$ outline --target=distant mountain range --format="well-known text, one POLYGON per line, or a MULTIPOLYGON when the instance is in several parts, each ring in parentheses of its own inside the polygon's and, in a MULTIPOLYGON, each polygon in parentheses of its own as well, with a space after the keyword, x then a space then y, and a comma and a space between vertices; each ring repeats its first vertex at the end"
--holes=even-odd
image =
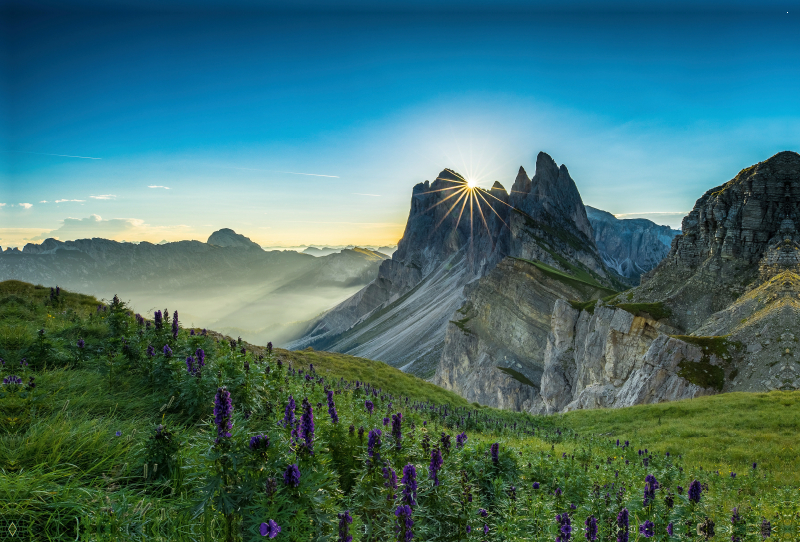
POLYGON ((39 244, 29 243, 21 250, 0 253, 0 280, 15 279, 36 283, 62 286, 71 290, 109 298, 115 294, 124 292, 138 311, 145 313, 168 305, 181 308, 183 320, 204 327, 210 327, 254 342, 279 344, 296 334, 293 327, 345 299, 375 278, 380 264, 388 256, 363 248, 346 249, 318 258, 292 251, 266 251, 246 237, 226 228, 212 233, 207 242, 187 241, 161 244, 117 242, 99 238, 63 242, 50 238, 39 244))
MULTIPOLYGON (((318 257, 325 256, 335 253, 341 252, 343 250, 356 248, 352 245, 345 247, 322 247, 320 248, 311 246, 302 251, 303 253, 318 257)), ((372 251, 382 253, 389 257, 392 255, 397 248, 396 246, 383 246, 379 247, 365 247, 372 251)))

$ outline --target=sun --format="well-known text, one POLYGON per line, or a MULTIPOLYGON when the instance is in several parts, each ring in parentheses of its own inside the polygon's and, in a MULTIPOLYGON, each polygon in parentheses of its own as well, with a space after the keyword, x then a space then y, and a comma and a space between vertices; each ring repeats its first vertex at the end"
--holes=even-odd
POLYGON ((476 180, 474 179, 467 179, 467 187, 471 189, 477 188, 478 184, 476 180))

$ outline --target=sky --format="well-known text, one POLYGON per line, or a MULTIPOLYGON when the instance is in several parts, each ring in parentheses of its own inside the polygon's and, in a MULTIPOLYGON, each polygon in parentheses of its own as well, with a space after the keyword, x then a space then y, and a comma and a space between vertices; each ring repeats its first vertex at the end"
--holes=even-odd
POLYGON ((521 165, 533 176, 536 156, 542 150, 570 169, 585 203, 625 218, 643 217, 676 227, 703 192, 732 178, 738 171, 783 150, 800 150, 800 12, 799 2, 544 2, 455 0, 349 2, 153 1, 32 1, 3 7, 0 37, 0 246, 18 246, 52 237, 64 240, 95 236, 130 241, 206 240, 213 231, 227 226, 265 246, 394 245, 403 234, 412 187, 451 167, 487 188, 496 180, 509 189, 521 165))

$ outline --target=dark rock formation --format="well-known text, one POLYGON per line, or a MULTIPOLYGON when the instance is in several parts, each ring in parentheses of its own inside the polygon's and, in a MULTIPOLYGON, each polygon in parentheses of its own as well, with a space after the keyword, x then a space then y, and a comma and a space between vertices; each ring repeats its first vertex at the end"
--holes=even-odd
POLYGON ((669 252, 673 238, 681 234, 681 230, 674 230, 667 226, 658 225, 648 219, 618 219, 610 213, 586 205, 587 215, 593 230, 595 243, 606 265, 621 276, 631 280, 632 284, 638 284, 640 275, 656 267, 669 252))
POLYGON ((243 235, 237 233, 233 230, 228 228, 224 228, 212 233, 208 239, 207 244, 223 247, 250 248, 262 249, 260 246, 243 235))

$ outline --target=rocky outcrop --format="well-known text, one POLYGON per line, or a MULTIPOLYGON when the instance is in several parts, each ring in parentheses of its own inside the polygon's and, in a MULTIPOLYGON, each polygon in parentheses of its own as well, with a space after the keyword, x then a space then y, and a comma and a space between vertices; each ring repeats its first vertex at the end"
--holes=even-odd
POLYGON ((243 235, 237 233, 233 230, 228 228, 224 228, 212 233, 207 240, 207 244, 225 247, 248 248, 261 250, 260 246, 243 235))
POLYGON ((587 215, 592 227, 594 240, 605 264, 620 275, 638 284, 640 275, 656 267, 668 254, 674 237, 681 234, 681 230, 674 230, 667 226, 658 225, 648 219, 618 219, 610 213, 586 205, 587 215))
POLYGON ((539 153, 535 176, 529 180, 524 169, 520 168, 510 196, 498 181, 490 190, 468 189, 462 176, 449 169, 442 171, 433 183, 419 183, 412 191, 411 208, 405 232, 392 259, 383 263, 374 282, 312 323, 303 338, 291 344, 292 348, 313 347, 378 359, 425 377, 433 376, 443 350, 446 331, 453 314, 467 299, 464 286, 490 273, 504 257, 513 257, 542 263, 558 273, 574 276, 577 283, 606 288, 606 296, 614 283, 592 240, 592 233, 580 195, 565 166, 559 167, 546 153, 539 153))
POLYGON ((544 358, 545 367, 541 381, 541 396, 547 413, 579 409, 619 407, 684 399, 715 393, 714 389, 696 384, 678 375, 686 364, 720 366, 727 361, 713 355, 707 358, 701 347, 672 337, 665 333, 673 330, 646 315, 635 315, 630 312, 598 303, 592 312, 575 310, 568 302, 557 300, 552 314, 551 329, 544 358))

